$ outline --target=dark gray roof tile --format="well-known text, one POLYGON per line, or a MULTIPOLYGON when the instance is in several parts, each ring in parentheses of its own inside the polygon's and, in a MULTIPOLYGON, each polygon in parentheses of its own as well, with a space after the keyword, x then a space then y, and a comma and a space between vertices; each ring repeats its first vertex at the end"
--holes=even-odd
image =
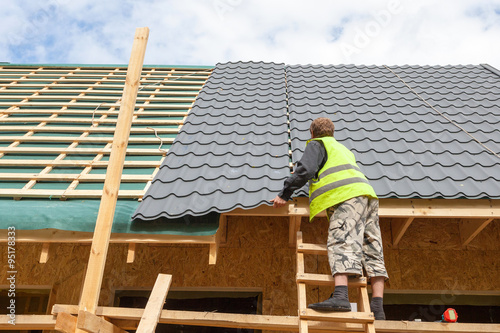
POLYGON ((252 208, 268 202, 281 189, 284 180, 290 173, 288 165, 289 159, 285 70, 283 64, 246 62, 219 64, 217 65, 195 102, 179 134, 172 145, 161 167, 133 217, 137 220, 153 220, 161 217, 170 219, 188 215, 200 216, 213 212, 226 212, 238 207, 243 208, 252 208))

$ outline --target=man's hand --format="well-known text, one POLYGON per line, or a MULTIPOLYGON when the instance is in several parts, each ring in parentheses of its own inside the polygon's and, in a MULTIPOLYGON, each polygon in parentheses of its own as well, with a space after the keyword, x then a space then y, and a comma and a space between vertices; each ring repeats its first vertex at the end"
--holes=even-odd
POLYGON ((288 203, 285 200, 278 196, 277 196, 273 199, 269 201, 273 203, 273 207, 275 208, 279 208, 284 206, 288 203))

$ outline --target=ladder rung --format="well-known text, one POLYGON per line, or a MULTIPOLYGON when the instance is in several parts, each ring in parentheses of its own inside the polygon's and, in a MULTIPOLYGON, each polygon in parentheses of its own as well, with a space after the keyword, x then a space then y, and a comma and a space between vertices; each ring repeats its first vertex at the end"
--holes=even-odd
POLYGON ((328 321, 350 323, 374 323, 374 317, 372 313, 364 312, 322 312, 311 309, 303 309, 299 311, 299 315, 300 319, 316 320, 321 321, 328 321))
POLYGON ((297 244, 297 252, 307 254, 323 255, 327 255, 327 250, 326 245, 315 244, 307 243, 297 244))
MULTIPOLYGON (((327 274, 298 273, 296 277, 298 283, 303 283, 317 285, 334 285, 334 279, 331 275, 327 274)), ((367 285, 367 281, 366 277, 361 277, 357 278, 349 278, 348 282, 348 286, 353 288, 356 287, 362 287, 367 285)))

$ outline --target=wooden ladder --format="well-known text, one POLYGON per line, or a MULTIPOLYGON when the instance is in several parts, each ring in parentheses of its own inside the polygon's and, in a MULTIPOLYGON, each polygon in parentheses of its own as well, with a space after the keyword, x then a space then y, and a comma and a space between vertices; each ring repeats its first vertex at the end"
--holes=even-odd
POLYGON ((304 262, 304 254, 321 255, 327 255, 327 250, 325 245, 303 243, 301 230, 297 234, 297 280, 299 328, 299 333, 308 333, 310 321, 329 322, 344 323, 344 326, 339 326, 339 330, 344 330, 349 328, 352 323, 362 324, 366 333, 375 333, 374 320, 373 312, 371 314, 367 288, 367 277, 362 277, 354 279, 349 279, 349 288, 358 288, 358 300, 357 304, 359 312, 322 312, 307 308, 306 293, 306 285, 327 285, 334 286, 334 278, 329 274, 317 274, 305 273, 304 262))

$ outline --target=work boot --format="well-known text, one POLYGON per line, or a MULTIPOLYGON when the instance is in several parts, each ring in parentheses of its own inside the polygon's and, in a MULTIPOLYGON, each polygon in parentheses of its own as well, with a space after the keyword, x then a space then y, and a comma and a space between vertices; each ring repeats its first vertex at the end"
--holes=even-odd
POLYGON ((333 297, 333 292, 330 297, 326 300, 322 302, 310 304, 309 303, 308 308, 320 311, 333 311, 346 312, 351 311, 351 306, 349 300, 341 299, 333 297))

